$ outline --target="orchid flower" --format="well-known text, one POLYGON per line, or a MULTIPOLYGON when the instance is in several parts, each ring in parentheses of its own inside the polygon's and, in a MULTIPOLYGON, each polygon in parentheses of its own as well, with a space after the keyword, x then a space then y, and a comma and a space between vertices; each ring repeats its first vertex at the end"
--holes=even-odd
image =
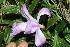
POLYGON ((42 8, 39 12, 37 18, 37 20, 32 17, 29 13, 27 9, 25 3, 21 9, 21 13, 23 17, 27 19, 27 22, 15 23, 12 25, 12 34, 11 32, 10 36, 13 37, 21 32, 24 32, 24 34, 28 34, 36 32, 35 37, 35 43, 37 47, 39 47, 43 45, 46 41, 46 39, 44 35, 40 29, 41 27, 39 23, 40 16, 45 14, 50 16, 51 18, 51 13, 49 9, 47 8, 42 8))

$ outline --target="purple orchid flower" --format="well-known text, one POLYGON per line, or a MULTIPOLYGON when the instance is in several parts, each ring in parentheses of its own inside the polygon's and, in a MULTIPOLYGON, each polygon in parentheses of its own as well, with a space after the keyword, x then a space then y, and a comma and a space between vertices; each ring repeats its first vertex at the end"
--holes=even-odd
POLYGON ((47 8, 42 8, 39 12, 37 18, 37 20, 32 17, 29 13, 27 9, 25 3, 21 9, 21 12, 22 16, 26 18, 27 20, 27 22, 15 23, 13 24, 12 29, 12 34, 11 32, 10 36, 13 37, 21 32, 24 32, 24 34, 28 34, 36 32, 35 37, 35 43, 37 47, 39 47, 43 45, 46 41, 46 39, 44 35, 40 29, 41 27, 39 23, 40 16, 46 14, 50 16, 51 18, 51 13, 49 9, 47 8))

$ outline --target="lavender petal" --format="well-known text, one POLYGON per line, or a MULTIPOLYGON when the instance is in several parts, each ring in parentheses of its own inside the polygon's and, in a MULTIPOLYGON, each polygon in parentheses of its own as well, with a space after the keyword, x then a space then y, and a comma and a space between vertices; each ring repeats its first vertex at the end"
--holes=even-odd
POLYGON ((35 43, 37 47, 39 47, 43 45, 46 41, 46 39, 44 35, 40 29, 39 28, 38 31, 36 31, 35 39, 35 43))
POLYGON ((27 9, 25 3, 21 9, 21 12, 22 16, 26 18, 27 20, 32 19, 33 20, 34 19, 29 13, 27 9))
POLYGON ((27 23, 25 22, 21 22, 23 23, 14 23, 12 27, 12 34, 11 32, 10 36, 13 37, 23 31, 25 31, 25 29, 27 25, 27 23))
POLYGON ((27 22, 27 26, 25 31, 24 34, 28 34, 33 33, 39 28, 40 28, 40 26, 36 21, 30 20, 28 21, 27 22))
POLYGON ((37 18, 38 23, 39 22, 40 16, 45 14, 48 15, 50 16, 48 17, 51 17, 51 13, 49 9, 47 8, 42 8, 39 12, 37 18))

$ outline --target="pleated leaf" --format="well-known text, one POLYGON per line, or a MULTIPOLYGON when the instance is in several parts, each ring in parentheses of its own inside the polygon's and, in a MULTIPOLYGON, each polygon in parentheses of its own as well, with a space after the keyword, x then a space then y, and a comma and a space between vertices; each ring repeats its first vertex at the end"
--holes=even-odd
POLYGON ((55 24, 56 22, 57 21, 61 18, 58 17, 56 18, 52 18, 48 21, 47 25, 47 29, 51 26, 55 24))
POLYGON ((32 3, 29 8, 29 11, 31 14, 34 9, 36 5, 39 1, 40 0, 33 0, 32 3))
POLYGON ((10 5, 8 6, 4 7, 6 8, 1 8, 0 11, 3 11, 16 14, 20 14, 20 8, 18 6, 14 5, 10 5))

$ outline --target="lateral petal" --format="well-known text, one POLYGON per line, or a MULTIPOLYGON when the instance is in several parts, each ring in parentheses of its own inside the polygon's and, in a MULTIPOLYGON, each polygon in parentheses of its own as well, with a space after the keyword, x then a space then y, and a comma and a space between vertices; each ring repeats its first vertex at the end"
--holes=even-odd
POLYGON ((27 23, 26 22, 23 22, 19 23, 14 23, 11 29, 12 29, 12 34, 11 32, 10 36, 13 37, 23 31, 25 31, 25 29, 27 25, 27 23))
POLYGON ((39 28, 37 32, 36 30, 35 39, 35 43, 37 47, 39 47, 43 45, 46 41, 46 39, 44 35, 40 29, 39 28))
POLYGON ((42 8, 39 12, 37 18, 38 22, 39 20, 41 15, 45 15, 43 14, 49 15, 49 17, 51 17, 51 13, 49 9, 47 8, 42 8))

